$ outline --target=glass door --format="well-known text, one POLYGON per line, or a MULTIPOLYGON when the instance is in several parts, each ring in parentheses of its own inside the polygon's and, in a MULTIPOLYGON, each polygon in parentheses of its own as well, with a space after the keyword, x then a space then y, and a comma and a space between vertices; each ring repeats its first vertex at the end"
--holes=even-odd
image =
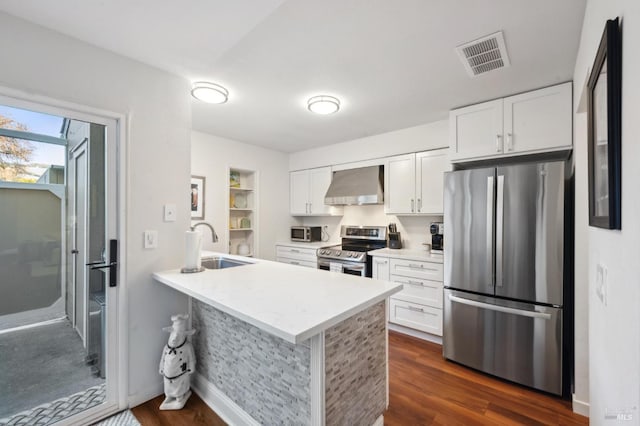
POLYGON ((0 97, 0 284, 0 350, 2 361, 0 372, 0 424, 50 424, 87 423, 117 411, 118 372, 116 315, 117 309, 117 269, 117 125, 116 120, 0 97))

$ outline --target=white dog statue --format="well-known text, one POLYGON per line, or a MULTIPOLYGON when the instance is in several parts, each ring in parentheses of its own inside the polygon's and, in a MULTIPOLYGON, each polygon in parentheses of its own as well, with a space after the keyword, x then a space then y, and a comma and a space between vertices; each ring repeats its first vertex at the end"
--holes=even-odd
POLYGON ((177 410, 182 409, 191 395, 190 384, 191 375, 195 372, 196 360, 192 344, 188 341, 188 337, 194 334, 195 330, 187 330, 189 314, 180 314, 171 316, 172 326, 163 328, 163 331, 171 332, 168 341, 163 351, 159 367, 159 372, 164 378, 164 390, 166 397, 160 406, 160 410, 177 410))

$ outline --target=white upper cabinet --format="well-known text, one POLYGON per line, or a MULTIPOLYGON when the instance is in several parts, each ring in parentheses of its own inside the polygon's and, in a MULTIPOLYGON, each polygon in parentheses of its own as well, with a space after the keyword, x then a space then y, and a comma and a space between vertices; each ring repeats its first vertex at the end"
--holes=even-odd
POLYGON ((452 161, 456 159, 476 158, 501 154, 503 150, 502 132, 503 128, 503 100, 500 99, 451 111, 449 123, 450 127, 450 148, 452 161))
POLYGON ((572 87, 570 83, 551 87, 510 97, 504 99, 504 123, 505 153, 519 152, 548 151, 562 149, 570 149, 572 145, 572 121, 571 117, 572 105, 572 87))
POLYGON ((444 172, 451 170, 451 164, 448 157, 449 149, 441 149, 423 152, 416 154, 416 179, 417 213, 426 214, 443 215, 443 200, 444 172))
POLYGON ((308 214, 309 192, 309 170, 290 172, 290 213, 293 215, 304 215, 308 214))
POLYGON ((416 201, 415 190, 415 154, 408 154, 389 158, 385 165, 385 172, 384 176, 385 180, 385 212, 389 214, 408 213, 415 213, 415 205, 416 201))
POLYGON ((443 211, 443 172, 450 170, 450 163, 448 159, 448 149, 444 148, 412 154, 390 157, 385 164, 385 214, 430 214, 441 215, 443 211))
POLYGON ((571 82, 459 109, 450 111, 450 156, 452 162, 456 162, 571 149, 572 145, 572 85, 571 82))
POLYGON ((308 216, 337 215, 342 214, 342 209, 338 207, 328 206, 324 204, 324 197, 331 182, 332 176, 331 166, 312 169, 290 172, 290 214, 296 216, 308 216))

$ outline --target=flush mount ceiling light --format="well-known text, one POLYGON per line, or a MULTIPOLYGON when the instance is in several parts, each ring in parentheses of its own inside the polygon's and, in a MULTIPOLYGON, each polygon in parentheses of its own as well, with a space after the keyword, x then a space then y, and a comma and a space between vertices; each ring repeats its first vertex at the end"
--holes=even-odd
POLYGON ((220 104, 227 102, 229 93, 227 89, 217 84, 208 82, 194 82, 192 88, 191 93, 194 98, 207 103, 220 104))
POLYGON ((315 113, 322 114, 329 114, 334 113, 338 111, 340 107, 340 101, 336 97, 325 95, 318 95, 310 98, 307 103, 309 110, 315 113))

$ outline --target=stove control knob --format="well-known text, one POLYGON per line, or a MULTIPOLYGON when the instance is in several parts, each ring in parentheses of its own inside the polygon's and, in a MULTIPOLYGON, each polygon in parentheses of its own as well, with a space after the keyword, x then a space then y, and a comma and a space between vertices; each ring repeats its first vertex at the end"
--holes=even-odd
POLYGON ((340 256, 342 252, 340 251, 336 251, 336 255, 339 256, 340 256))

